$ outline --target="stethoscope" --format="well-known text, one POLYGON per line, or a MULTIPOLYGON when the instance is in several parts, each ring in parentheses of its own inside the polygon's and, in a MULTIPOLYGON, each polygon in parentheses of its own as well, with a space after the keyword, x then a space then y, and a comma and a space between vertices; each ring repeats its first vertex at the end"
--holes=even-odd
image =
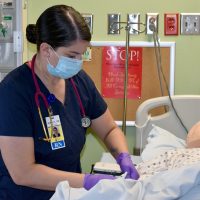
MULTIPOLYGON (((49 95, 48 100, 47 99, 45 95, 41 91, 35 75, 34 68, 35 63, 36 55, 34 55, 31 62, 31 66, 32 76, 36 90, 34 97, 35 101, 38 111, 39 115, 42 125, 45 134, 45 138, 39 138, 39 139, 44 141, 51 142, 51 140, 53 137, 52 130, 53 132, 53 123, 52 119, 53 115, 53 111, 50 104, 49 103, 50 102, 54 102, 55 98, 56 97, 52 94, 49 95), (41 97, 48 112, 49 117, 50 121, 50 128, 51 132, 48 137, 48 134, 45 125, 40 107, 39 97, 41 97), (48 101, 49 99, 49 102, 48 101)), ((81 124, 83 128, 87 128, 91 125, 91 121, 89 117, 86 116, 85 112, 80 96, 77 88, 72 78, 70 78, 70 81, 71 83, 76 96, 80 107, 81 113, 81 124)))

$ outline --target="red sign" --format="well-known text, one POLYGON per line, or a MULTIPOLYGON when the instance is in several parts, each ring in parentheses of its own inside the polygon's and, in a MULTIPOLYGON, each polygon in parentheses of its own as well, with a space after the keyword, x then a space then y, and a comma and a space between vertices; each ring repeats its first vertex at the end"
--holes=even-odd
MULTIPOLYGON (((123 98, 124 96, 124 86, 125 72, 125 68, 126 52, 125 47, 109 46, 110 47, 105 47, 103 48, 102 63, 102 95, 107 98, 123 98)), ((127 94, 127 98, 132 99, 140 98, 141 96, 142 62, 142 48, 140 47, 130 47, 129 50, 129 58, 128 75, 127 94)))

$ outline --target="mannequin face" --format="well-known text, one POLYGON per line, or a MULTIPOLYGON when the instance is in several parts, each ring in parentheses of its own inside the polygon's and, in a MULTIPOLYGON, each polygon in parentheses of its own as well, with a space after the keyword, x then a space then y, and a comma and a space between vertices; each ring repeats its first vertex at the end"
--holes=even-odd
POLYGON ((186 142, 187 148, 200 148, 200 122, 199 122, 193 126, 190 130, 187 136, 186 142))

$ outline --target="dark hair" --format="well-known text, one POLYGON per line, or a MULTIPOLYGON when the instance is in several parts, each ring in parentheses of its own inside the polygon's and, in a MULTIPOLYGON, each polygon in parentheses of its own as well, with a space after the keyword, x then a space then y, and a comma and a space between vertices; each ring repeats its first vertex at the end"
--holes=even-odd
POLYGON ((29 24, 26 29, 26 36, 28 41, 37 45, 37 48, 38 52, 41 44, 41 43, 45 42, 52 46, 55 49, 62 46, 66 46, 66 47, 71 45, 71 43, 78 39, 89 41, 91 40, 91 34, 88 26, 81 14, 73 8, 69 6, 63 5, 56 5, 46 9, 40 16, 37 21, 35 25, 33 24, 29 24))

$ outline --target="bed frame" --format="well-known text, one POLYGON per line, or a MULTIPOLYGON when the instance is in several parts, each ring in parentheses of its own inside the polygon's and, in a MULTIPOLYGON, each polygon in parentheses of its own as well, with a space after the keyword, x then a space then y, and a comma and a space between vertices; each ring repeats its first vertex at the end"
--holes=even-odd
MULTIPOLYGON (((188 132, 183 127, 177 117, 170 102, 170 98, 168 96, 164 96, 150 99, 143 102, 138 108, 136 112, 136 119, 135 123, 136 129, 136 142, 134 150, 134 155, 139 155, 141 151, 145 145, 147 140, 148 134, 152 128, 153 123, 158 126, 171 132, 178 137, 185 139, 188 132), (152 110, 159 107, 165 111, 160 114, 153 116, 151 113, 152 110)), ((187 130, 189 130, 194 124, 200 120, 200 95, 175 95, 171 97, 175 109, 187 130)))

